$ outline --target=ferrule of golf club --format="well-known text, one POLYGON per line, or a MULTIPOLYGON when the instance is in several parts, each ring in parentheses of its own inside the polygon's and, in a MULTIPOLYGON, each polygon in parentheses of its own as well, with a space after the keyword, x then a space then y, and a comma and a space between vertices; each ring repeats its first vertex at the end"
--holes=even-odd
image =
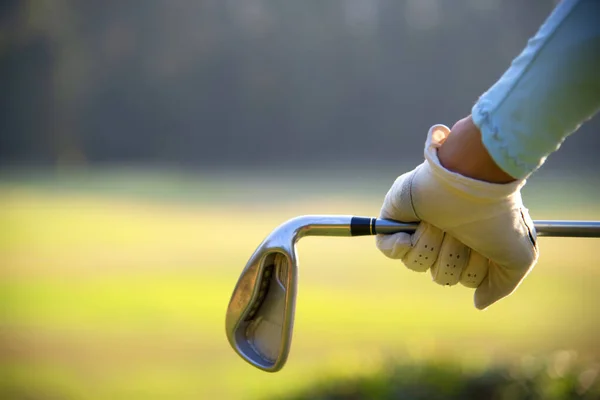
MULTIPOLYGON (((285 365, 291 345, 298 279, 298 259, 295 243, 304 236, 360 236, 403 232, 412 233, 417 229, 419 223, 407 223, 371 217, 360 217, 348 215, 308 215, 294 218, 283 223, 267 236, 252 255, 243 271, 233 292, 226 314, 226 333, 231 346, 245 361, 262 370, 275 373, 285 365)), ((563 221, 540 220, 534 221, 537 237, 600 237, 600 221, 563 221)))

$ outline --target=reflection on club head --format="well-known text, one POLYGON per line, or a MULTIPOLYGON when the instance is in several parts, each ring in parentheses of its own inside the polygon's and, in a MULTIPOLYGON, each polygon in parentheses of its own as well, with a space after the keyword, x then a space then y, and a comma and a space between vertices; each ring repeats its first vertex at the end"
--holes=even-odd
POLYGON ((229 342, 239 355, 254 366, 269 372, 275 372, 282 368, 287 359, 292 335, 296 295, 296 285, 297 269, 296 260, 292 242, 285 246, 271 246, 268 238, 252 256, 241 275, 232 295, 226 315, 226 329, 229 342))

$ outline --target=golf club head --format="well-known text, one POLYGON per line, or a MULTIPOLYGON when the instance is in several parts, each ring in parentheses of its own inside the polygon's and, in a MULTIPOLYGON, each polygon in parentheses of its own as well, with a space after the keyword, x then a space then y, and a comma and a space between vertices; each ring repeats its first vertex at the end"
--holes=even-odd
POLYGON ((294 320, 298 279, 298 261, 295 245, 300 238, 307 236, 360 236, 402 231, 414 231, 415 226, 368 217, 358 217, 346 215, 305 215, 286 221, 273 231, 261 244, 254 253, 243 270, 233 292, 226 314, 226 335, 233 349, 245 360, 252 365, 267 372, 276 372, 284 366, 290 349, 294 320))
POLYGON ((276 372, 284 366, 289 352, 293 328, 296 297, 298 268, 295 247, 296 233, 284 224, 267 237, 250 258, 239 279, 233 292, 226 314, 226 335, 233 349, 245 360, 254 366, 268 372, 276 372))

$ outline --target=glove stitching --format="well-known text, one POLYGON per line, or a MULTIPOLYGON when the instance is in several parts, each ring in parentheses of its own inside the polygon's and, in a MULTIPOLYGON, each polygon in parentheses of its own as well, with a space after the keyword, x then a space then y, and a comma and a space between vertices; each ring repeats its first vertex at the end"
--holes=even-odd
POLYGON ((417 213, 414 205, 413 196, 413 181, 415 176, 418 169, 417 169, 410 175, 409 182, 409 193, 411 208, 413 213, 418 220, 422 220, 421 219, 417 213))
POLYGON ((520 209, 521 222, 522 222, 525 227, 526 227, 529 239, 536 253, 539 251, 537 246, 537 242, 530 227, 525 218, 523 211, 523 209, 520 209))

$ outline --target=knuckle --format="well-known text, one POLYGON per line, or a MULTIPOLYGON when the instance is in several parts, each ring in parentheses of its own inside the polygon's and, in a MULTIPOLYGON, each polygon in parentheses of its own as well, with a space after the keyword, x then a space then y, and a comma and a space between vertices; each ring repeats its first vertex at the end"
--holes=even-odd
POLYGON ((472 250, 468 262, 461 275, 460 282, 463 286, 470 288, 478 288, 481 284, 488 274, 489 267, 489 263, 488 259, 484 257, 480 254, 472 250))
POLYGON ((407 268, 415 271, 422 272, 427 271, 435 262, 439 255, 443 234, 440 230, 426 223, 421 223, 412 238, 411 247, 410 249, 403 258, 403 261, 407 268))
POLYGON ((376 246, 379 251, 389 258, 394 259, 401 259, 405 255, 408 250, 408 246, 402 244, 402 237, 398 238, 393 235, 376 235, 376 246))
POLYGON ((480 286, 483 280, 487 274, 486 272, 478 272, 474 271, 466 274, 465 275, 460 281, 461 285, 465 286, 465 287, 474 289, 480 286))
POLYGON ((467 262, 469 252, 469 248, 453 237, 449 235, 445 235, 444 239, 441 245, 439 257, 431 270, 433 281, 441 285, 451 286, 457 284, 460 280, 461 274, 467 262))
POLYGON ((430 255, 425 251, 421 251, 413 249, 407 253, 407 255, 403 258, 403 262, 407 268, 419 272, 425 272, 430 268, 431 264, 430 259, 430 255))
POLYGON ((433 281, 438 284, 444 286, 454 286, 459 282, 460 278, 460 274, 456 271, 440 268, 436 265, 431 269, 433 281))

